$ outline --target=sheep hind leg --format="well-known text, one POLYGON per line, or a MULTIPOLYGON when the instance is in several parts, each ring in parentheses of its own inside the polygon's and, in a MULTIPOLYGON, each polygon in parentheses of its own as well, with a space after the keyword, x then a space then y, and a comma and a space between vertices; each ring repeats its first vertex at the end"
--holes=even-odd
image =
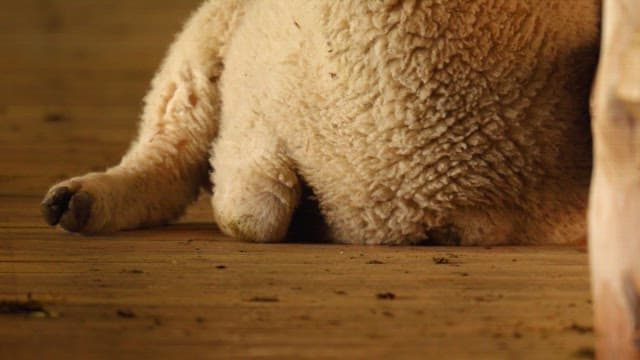
POLYGON ((223 232, 235 238, 246 241, 265 242, 277 242, 285 239, 293 214, 299 203, 301 194, 301 187, 292 163, 287 157, 284 150, 271 135, 255 134, 246 129, 247 132, 241 135, 222 134, 214 146, 214 156, 211 161, 214 172, 212 178, 214 189, 212 204, 214 219, 223 232))

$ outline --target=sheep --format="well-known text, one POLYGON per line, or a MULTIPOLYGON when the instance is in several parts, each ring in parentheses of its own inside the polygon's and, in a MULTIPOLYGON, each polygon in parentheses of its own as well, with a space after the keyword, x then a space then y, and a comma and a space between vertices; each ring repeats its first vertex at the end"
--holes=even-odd
POLYGON ((118 166, 55 183, 41 205, 46 221, 70 231, 90 234, 161 225, 178 218, 197 197, 202 185, 212 190, 213 217, 221 231, 237 239, 260 242, 278 242, 286 238, 296 209, 308 199, 303 189, 311 189, 326 225, 326 240, 349 244, 396 244, 441 243, 465 245, 578 243, 586 241, 585 215, 591 167, 591 142, 588 100, 599 49, 600 3, 594 0, 435 0, 431 1, 389 0, 373 1, 307 0, 208 0, 195 12, 171 47, 147 94, 138 136, 118 166))

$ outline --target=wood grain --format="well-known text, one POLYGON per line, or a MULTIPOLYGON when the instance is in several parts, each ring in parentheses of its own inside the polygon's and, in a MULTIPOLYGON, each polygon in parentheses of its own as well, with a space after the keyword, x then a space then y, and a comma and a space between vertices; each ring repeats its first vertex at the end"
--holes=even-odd
POLYGON ((28 295, 41 302, 49 314, 32 316, 0 314, 0 359, 229 358, 430 358, 545 359, 591 357, 592 340, 587 259, 584 249, 567 247, 483 248, 371 247, 301 244, 260 245, 236 242, 220 234, 211 222, 207 196, 202 196, 181 222, 167 227, 86 238, 47 227, 38 214, 40 197, 55 180, 115 165, 135 134, 142 95, 173 34, 199 1, 22 0, 4 4, 0 17, 0 166, 0 300, 26 300, 28 295))

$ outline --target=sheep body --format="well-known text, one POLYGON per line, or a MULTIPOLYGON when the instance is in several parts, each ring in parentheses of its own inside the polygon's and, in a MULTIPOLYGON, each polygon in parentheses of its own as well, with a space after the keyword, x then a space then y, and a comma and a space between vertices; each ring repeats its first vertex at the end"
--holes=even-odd
POLYGON ((367 244, 411 244, 425 241, 463 244, 564 243, 581 241, 585 231, 584 219, 591 159, 588 108, 588 94, 596 60, 599 34, 599 2, 590 0, 485 0, 411 1, 269 0, 251 1, 209 0, 194 15, 173 45, 147 96, 140 135, 120 165, 104 172, 75 178, 54 186, 45 201, 45 213, 51 215, 52 194, 59 188, 69 188, 68 210, 55 217, 69 230, 93 233, 158 224, 176 218, 195 197, 207 174, 207 159, 212 168, 214 218, 223 231, 235 237, 255 241, 281 241, 286 235, 293 214, 300 202, 303 182, 313 190, 333 242, 367 244), (87 200, 73 201, 83 191, 87 200))

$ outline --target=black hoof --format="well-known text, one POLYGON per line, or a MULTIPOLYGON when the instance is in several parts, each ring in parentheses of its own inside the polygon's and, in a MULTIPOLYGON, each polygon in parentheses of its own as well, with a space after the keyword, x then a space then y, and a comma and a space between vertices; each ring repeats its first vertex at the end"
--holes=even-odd
POLYGON ((73 232, 81 232, 87 224, 91 214, 91 209, 93 202, 93 196, 87 192, 81 191, 74 193, 67 187, 63 186, 54 190, 47 195, 41 205, 41 211, 46 222, 50 225, 55 225, 60 224, 65 230, 73 232))
POLYGON ((49 225, 53 226, 58 224, 63 214, 68 208, 68 204, 73 194, 68 187, 60 187, 47 194, 41 205, 41 212, 45 220, 49 225))

